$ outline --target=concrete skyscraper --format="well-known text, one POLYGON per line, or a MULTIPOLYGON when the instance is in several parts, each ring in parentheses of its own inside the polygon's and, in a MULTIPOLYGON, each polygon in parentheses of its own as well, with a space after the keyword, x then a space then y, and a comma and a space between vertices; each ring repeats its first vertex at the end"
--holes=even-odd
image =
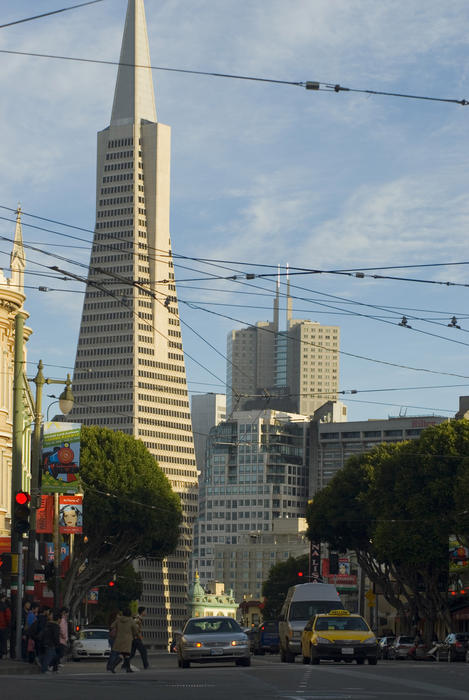
POLYGON ((279 284, 275 295, 273 321, 259 322, 255 325, 229 332, 227 343, 227 413, 234 411, 269 408, 311 416, 324 402, 337 400, 339 382, 339 356, 340 334, 338 326, 325 326, 309 320, 297 320, 292 318, 292 302, 288 281, 286 300, 286 330, 280 330, 279 317, 279 284))
POLYGON ((177 553, 160 563, 146 560, 137 563, 143 582, 142 602, 147 608, 146 639, 153 644, 164 644, 187 615, 187 566, 192 543, 192 526, 197 510, 197 476, 169 230, 170 198, 170 127, 157 122, 150 57, 143 0, 129 0, 110 125, 98 134, 97 149, 96 224, 75 364, 73 389, 77 404, 70 419, 87 424, 96 424, 130 434, 142 440, 156 459, 181 499, 184 516, 177 553))

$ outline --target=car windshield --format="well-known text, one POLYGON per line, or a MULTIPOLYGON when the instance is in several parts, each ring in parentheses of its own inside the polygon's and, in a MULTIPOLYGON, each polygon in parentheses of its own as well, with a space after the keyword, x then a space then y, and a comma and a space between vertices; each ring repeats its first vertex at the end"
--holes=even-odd
POLYGON ((332 610, 343 609, 338 601, 298 601, 292 603, 290 607, 289 618, 291 620, 308 620, 312 617, 318 614, 330 612, 332 610))
POLYGON ((80 639, 108 639, 108 634, 109 634, 107 630, 83 630, 80 634, 80 639))
POLYGON ((185 630, 185 634, 210 634, 242 632, 241 628, 235 620, 228 618, 224 619, 192 620, 187 623, 185 630))
POLYGON ((360 618, 327 618, 317 618, 315 626, 315 630, 320 631, 370 631, 366 622, 360 618))

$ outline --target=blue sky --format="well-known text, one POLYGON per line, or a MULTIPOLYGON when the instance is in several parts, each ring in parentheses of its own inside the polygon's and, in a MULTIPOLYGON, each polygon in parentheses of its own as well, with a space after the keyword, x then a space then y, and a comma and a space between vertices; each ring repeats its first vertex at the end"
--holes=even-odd
MULTIPOLYGON (((341 390, 358 390, 345 398, 351 419, 456 412, 459 395, 469 394, 467 287, 434 284, 438 282, 469 283, 466 264, 378 271, 383 266, 468 262, 469 184, 467 133, 469 106, 346 93, 307 91, 303 88, 154 71, 158 119, 172 127, 172 196, 171 235, 175 254, 232 261, 222 268, 187 260, 177 270, 181 318, 225 355, 228 330, 270 317, 274 281, 257 279, 246 284, 226 281, 182 282, 188 278, 266 271, 249 263, 330 270, 351 269, 429 281, 422 283, 326 274, 293 277, 294 316, 341 326, 341 390), (454 314, 462 330, 446 326, 454 314), (237 322, 209 314, 208 310, 234 317, 237 322), (397 325, 406 314, 411 330, 397 325), (203 306, 206 311, 194 310, 186 302, 203 306)), ((373 0, 221 0, 145 0, 152 65, 241 74, 295 81, 316 80, 350 87, 469 100, 467 27, 469 23, 469 5, 462 0, 377 3, 373 0)), ((109 124, 116 73, 116 67, 0 54, 1 206, 13 208, 20 202, 25 212, 93 230, 95 208, 96 132, 109 124)), ((0 49, 118 60, 127 0, 107 0, 98 4, 0 30, 0 49)), ((83 297, 81 285, 27 274, 27 308, 34 333, 29 342, 29 372, 42 357, 49 377, 60 377, 73 367, 83 297), (76 291, 39 293, 38 285, 76 291)), ((69 259, 69 263, 28 250, 28 274, 46 271, 40 265, 58 265, 80 275, 88 261, 92 234, 24 217, 24 241, 69 259), (30 223, 81 237, 80 242, 26 226, 30 223)), ((67 0, 3 0, 0 24, 67 6, 67 0)), ((184 325, 184 349, 223 381, 226 362, 184 325)), ((221 383, 190 359, 186 360, 190 391, 222 391, 221 383)), ((0 209, 0 235, 11 236, 14 228, 12 212, 0 209)), ((8 266, 9 243, 0 242, 0 266, 8 266)))

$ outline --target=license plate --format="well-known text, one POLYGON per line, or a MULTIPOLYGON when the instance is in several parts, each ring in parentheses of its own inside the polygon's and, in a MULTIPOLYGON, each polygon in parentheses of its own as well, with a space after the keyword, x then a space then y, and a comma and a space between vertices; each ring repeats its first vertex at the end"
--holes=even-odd
POLYGON ((215 655, 220 656, 218 655, 223 655, 223 649, 221 648, 212 648, 211 651, 211 655, 215 655))
POLYGON ((341 651, 343 655, 353 655, 354 651, 354 649, 353 648, 349 648, 345 647, 346 648, 342 648, 341 651))

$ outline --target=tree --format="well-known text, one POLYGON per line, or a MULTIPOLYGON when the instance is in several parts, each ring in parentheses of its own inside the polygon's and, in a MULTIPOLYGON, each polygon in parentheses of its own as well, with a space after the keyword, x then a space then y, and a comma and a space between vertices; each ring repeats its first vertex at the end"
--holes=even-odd
POLYGON ((308 570, 308 557, 307 555, 296 558, 290 557, 284 562, 278 563, 271 567, 268 577, 263 584, 262 590, 262 594, 266 599, 263 611, 263 615, 264 619, 278 619, 283 604, 289 587, 298 584, 303 583, 307 581, 306 574, 308 570), (299 572, 304 573, 303 577, 298 576, 299 572))
POLYGON ((63 588, 64 603, 70 607, 72 616, 86 593, 91 587, 105 584, 121 565, 141 557, 161 559, 173 552, 177 544, 181 519, 181 509, 178 496, 173 492, 168 480, 142 442, 126 434, 95 426, 82 426, 80 469, 84 495, 84 538, 75 538, 76 544, 72 564, 65 577, 63 588))
POLYGON ((385 596, 401 613, 407 612, 409 619, 425 619, 426 635, 430 636, 437 621, 444 620, 448 628, 450 624, 447 594, 448 562, 448 542, 451 534, 467 537, 469 522, 466 506, 469 488, 469 423, 464 420, 445 423, 425 429, 417 441, 381 445, 370 452, 351 458, 327 487, 316 496, 308 511, 309 537, 324 539, 337 548, 355 550, 358 560, 370 579, 379 585, 385 596))

